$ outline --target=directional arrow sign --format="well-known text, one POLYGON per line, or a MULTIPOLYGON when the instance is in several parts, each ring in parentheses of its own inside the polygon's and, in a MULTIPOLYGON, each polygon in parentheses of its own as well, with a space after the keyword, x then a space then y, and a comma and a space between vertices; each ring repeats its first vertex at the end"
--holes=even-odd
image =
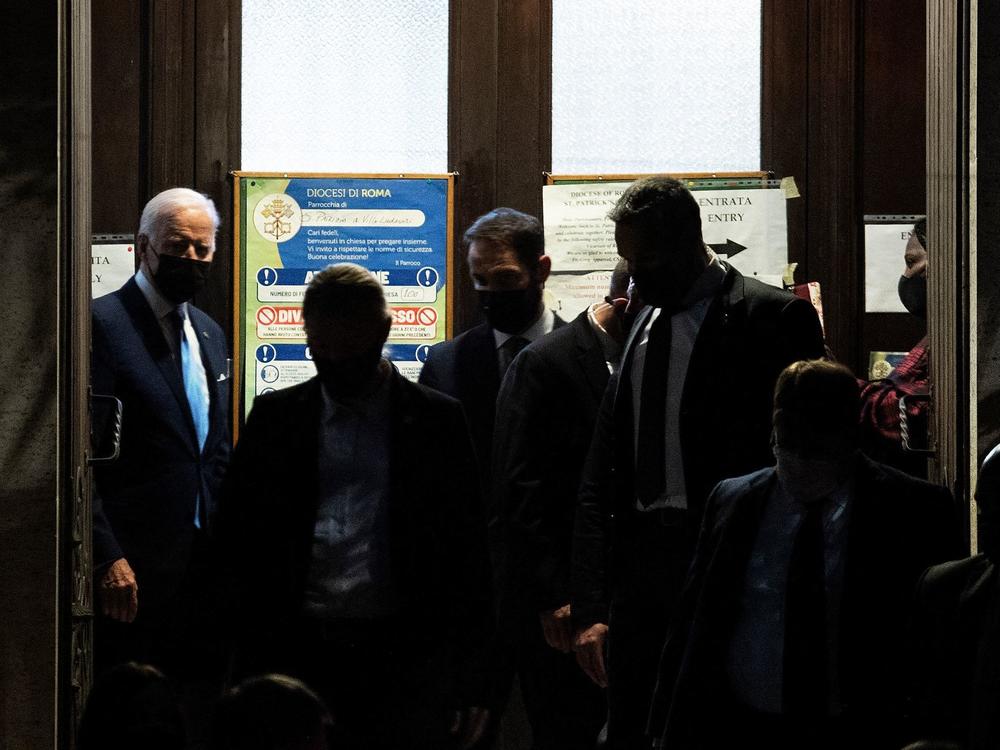
POLYGON ((731 258, 748 248, 727 238, 726 244, 710 244, 711 249, 719 254, 728 256, 726 258, 731 258))

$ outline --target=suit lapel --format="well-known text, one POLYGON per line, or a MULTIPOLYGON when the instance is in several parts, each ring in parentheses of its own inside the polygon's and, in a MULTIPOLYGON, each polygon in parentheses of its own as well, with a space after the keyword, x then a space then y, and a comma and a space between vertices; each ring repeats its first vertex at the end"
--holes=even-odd
POLYGON ((157 319, 134 279, 121 288, 120 299, 136 328, 148 354, 175 397, 177 404, 187 428, 187 435, 197 454, 195 427, 185 391, 180 364, 172 353, 157 319))

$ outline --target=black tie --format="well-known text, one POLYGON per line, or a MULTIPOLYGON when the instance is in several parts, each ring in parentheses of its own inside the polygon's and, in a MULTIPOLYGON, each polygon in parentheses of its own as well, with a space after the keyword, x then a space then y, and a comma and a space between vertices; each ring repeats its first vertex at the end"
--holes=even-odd
POLYGON ((651 326, 646 346, 639 403, 639 417, 635 483, 637 496, 643 507, 648 507, 662 495, 665 487, 665 429, 669 358, 671 343, 671 316, 668 311, 662 310, 651 326))
POLYGON ((815 502, 809 506, 796 537, 789 566, 789 574, 786 594, 783 687, 785 714, 802 719, 822 718, 827 716, 829 691, 824 542, 823 535, 823 502, 815 502))
POLYGON ((519 352, 529 343, 527 339, 519 336, 512 336, 503 343, 500 348, 500 376, 502 380, 509 367, 519 352))

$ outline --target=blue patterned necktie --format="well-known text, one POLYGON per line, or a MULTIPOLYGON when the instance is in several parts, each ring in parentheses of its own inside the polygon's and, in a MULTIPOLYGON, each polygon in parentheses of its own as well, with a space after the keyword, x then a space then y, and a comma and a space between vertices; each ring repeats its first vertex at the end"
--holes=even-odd
MULTIPOLYGON (((187 314, 186 305, 181 305, 176 309, 181 325, 180 348, 184 387, 195 428, 198 444, 199 452, 203 451, 209 427, 209 393, 205 370, 200 357, 200 348, 195 331, 187 314)), ((201 528, 200 494, 196 502, 195 527, 201 528)))

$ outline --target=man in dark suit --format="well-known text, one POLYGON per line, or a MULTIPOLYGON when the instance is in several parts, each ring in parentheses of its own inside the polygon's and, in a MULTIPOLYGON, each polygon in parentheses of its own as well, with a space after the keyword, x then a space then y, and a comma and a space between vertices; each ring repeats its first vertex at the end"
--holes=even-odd
POLYGON ((491 623, 489 567, 473 452, 460 403, 405 379, 380 355, 391 324, 381 287, 365 268, 343 263, 318 272, 307 289, 303 307, 306 333, 317 376, 300 385, 258 397, 241 434, 226 481, 218 523, 221 548, 232 598, 232 629, 237 638, 239 673, 285 672, 301 679, 319 692, 337 719, 332 743, 339 748, 387 749, 469 747, 483 727, 481 662, 491 623))
POLYGON ((551 269, 551 261, 544 253, 544 234, 540 222, 533 216, 508 208, 498 208, 477 219, 463 234, 463 244, 473 285, 487 321, 432 348, 421 372, 419 382, 456 398, 462 403, 470 424, 484 488, 490 488, 489 477, 497 394, 504 373, 520 349, 565 323, 543 304, 543 289, 551 269))
POLYGON ((790 361, 823 356, 822 334, 816 312, 806 301, 742 275, 720 259, 703 243, 698 203, 680 181, 657 176, 632 183, 611 212, 619 254, 628 261, 633 280, 647 307, 635 321, 625 348, 620 372, 608 382, 580 491, 574 534, 571 593, 577 660, 596 683, 609 686, 608 742, 615 748, 633 748, 644 743, 646 717, 656 675, 656 665, 671 612, 692 555, 706 497, 717 481, 767 465, 773 460, 769 448, 771 396, 777 376, 790 361), (610 664, 605 668, 605 646, 610 664))
MULTIPOLYGON (((502 576, 500 569, 502 556, 497 510, 492 504, 491 459, 497 397, 502 378, 514 358, 525 346, 565 323, 543 304, 543 289, 551 269, 551 261, 544 253, 544 232, 537 218, 510 208, 498 208, 478 218, 463 234, 463 243, 470 275, 487 321, 452 339, 433 346, 420 374, 419 383, 459 399, 468 419, 479 467, 479 480, 488 504, 489 544, 497 581, 502 576)), ((514 672, 511 633, 500 630, 491 651, 491 706, 497 720, 506 705, 514 672)))
POLYGON ((682 750, 738 747, 893 750, 901 746, 905 659, 903 634, 916 581, 925 566, 951 558, 961 549, 957 517, 949 491, 870 460, 858 451, 858 383, 845 366, 819 360, 793 363, 780 375, 774 395, 774 451, 778 466, 721 482, 709 496, 697 550, 663 652, 648 730, 661 746, 682 750))
POLYGON ((1000 576, 997 565, 1000 560, 1000 446, 996 446, 987 456, 980 471, 976 490, 978 545, 978 555, 933 566, 924 572, 918 585, 911 630, 909 723, 912 737, 940 743, 950 741, 964 750, 984 750, 1000 746, 1000 576))
POLYGON ((505 604, 501 617, 514 632, 517 669, 536 750, 562 749, 579 750, 594 746, 605 717, 603 692, 588 680, 573 660, 569 597, 569 561, 577 490, 599 404, 611 371, 618 366, 626 330, 622 321, 626 307, 629 276, 624 261, 613 272, 608 300, 591 305, 568 324, 523 349, 507 372, 499 392, 493 457, 494 501, 499 511, 503 543, 505 604))
MULTIPOLYGON (((211 623, 205 620, 208 570, 206 538, 209 531, 218 490, 230 456, 228 363, 226 341, 220 326, 188 302, 202 286, 214 255, 218 216, 212 200, 192 190, 177 188, 157 194, 143 209, 136 244, 140 270, 119 290, 93 302, 92 386, 94 393, 115 396, 124 407, 119 458, 95 468, 93 528, 94 534, 95 586, 101 614, 96 623, 96 659, 99 672, 123 660, 153 662, 174 679, 203 656, 211 623)), ((102 419, 94 420, 100 433, 102 419)))

